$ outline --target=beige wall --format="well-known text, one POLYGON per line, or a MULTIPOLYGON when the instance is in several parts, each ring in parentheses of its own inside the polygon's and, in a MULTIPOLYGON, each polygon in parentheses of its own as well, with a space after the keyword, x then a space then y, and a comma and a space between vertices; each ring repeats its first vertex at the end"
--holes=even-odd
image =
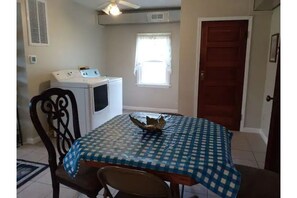
POLYGON ((196 53, 197 41, 197 22, 199 17, 203 18, 208 17, 253 16, 253 20, 251 48, 248 83, 247 88, 247 94, 246 109, 244 127, 249 128, 260 128, 261 123, 262 104, 264 89, 266 66, 266 55, 267 57, 270 28, 271 12, 265 12, 257 13, 252 11, 253 1, 251 0, 226 0, 222 1, 212 0, 182 0, 181 13, 180 53, 179 92, 179 103, 178 101, 179 112, 186 115, 194 115, 194 93, 195 92, 194 87, 196 67, 196 61, 197 57, 196 53))
MULTIPOLYGON (((22 15, 26 64, 27 81, 26 81, 28 92, 27 96, 28 100, 33 96, 39 93, 43 90, 49 87, 49 83, 51 72, 63 69, 74 69, 81 65, 86 65, 99 68, 103 73, 105 70, 105 48, 103 28, 97 25, 96 16, 96 11, 88 9, 70 0, 51 0, 47 1, 48 28, 49 30, 49 45, 42 47, 28 45, 27 25, 25 7, 25 0, 20 0, 22 9, 22 15), (30 55, 37 55, 37 64, 29 64, 27 57, 30 55)), ((23 131, 24 141, 34 142, 37 136, 32 124, 29 126, 24 124, 23 131)), ((25 122, 29 119, 28 114, 21 116, 25 119, 21 120, 25 122)))
POLYGON ((177 102, 178 100, 178 84, 179 62, 179 34, 180 28, 179 23, 168 23, 164 24, 153 24, 131 25, 126 25, 106 26, 105 29, 107 37, 106 43, 107 51, 106 55, 107 71, 107 75, 112 76, 118 76, 123 77, 123 105, 125 106, 134 107, 142 109, 155 108, 163 110, 167 109, 172 110, 177 110, 178 106, 177 102), (136 39, 137 33, 150 33, 152 32, 170 32, 172 37, 172 63, 171 86, 170 88, 158 88, 138 87, 136 84, 136 75, 133 74, 134 69, 135 57, 136 39))
MULTIPOLYGON (((272 102, 267 102, 266 100, 266 96, 269 95, 273 97, 275 81, 276 74, 277 62, 275 63, 269 62, 268 54, 267 56, 267 63, 265 87, 263 102, 262 118, 261 127, 263 131, 263 133, 266 139, 268 138, 270 122, 272 107, 272 102)), ((272 34, 280 33, 280 7, 278 7, 274 9, 271 21, 270 38, 272 34)))
POLYGON ((258 15, 254 14, 253 26, 250 61, 249 76, 248 78, 247 99, 245 117, 244 127, 255 129, 253 128, 259 129, 261 126, 262 102, 264 95, 264 90, 266 70, 266 63, 269 44, 270 23, 271 19, 271 13, 263 13, 258 15))

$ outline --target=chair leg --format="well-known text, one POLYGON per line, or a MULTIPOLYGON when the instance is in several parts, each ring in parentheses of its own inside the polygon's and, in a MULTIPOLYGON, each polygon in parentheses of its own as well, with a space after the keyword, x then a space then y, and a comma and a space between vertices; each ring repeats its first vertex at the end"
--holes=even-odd
POLYGON ((59 198, 59 192, 60 188, 58 187, 60 187, 59 183, 55 182, 54 181, 52 185, 53 189, 53 198, 59 198))
POLYGON ((106 198, 107 198, 107 192, 104 188, 104 192, 103 197, 106 198))
POLYGON ((87 197, 92 198, 96 198, 97 196, 98 195, 91 194, 87 194, 86 193, 87 197))
MULTIPOLYGON (((96 198, 97 196, 97 195, 91 194, 87 194, 86 193, 87 197, 92 198, 96 198)), ((96 193, 98 194, 100 192, 96 193)))
POLYGON ((181 194, 181 198, 183 198, 184 192, 184 185, 182 185, 181 194))
POLYGON ((110 191, 108 190, 110 189, 104 189, 103 197, 106 198, 113 198, 113 197, 110 191))

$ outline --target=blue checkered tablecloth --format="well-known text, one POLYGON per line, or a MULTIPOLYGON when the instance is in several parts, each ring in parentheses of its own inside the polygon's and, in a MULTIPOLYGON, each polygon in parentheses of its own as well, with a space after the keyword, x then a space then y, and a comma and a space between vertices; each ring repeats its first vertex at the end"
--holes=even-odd
MULTIPOLYGON (((115 117, 86 135, 77 140, 72 146, 64 159, 64 168, 70 175, 74 177, 78 171, 80 160, 93 161, 153 170, 184 175, 191 177, 193 179, 218 195, 222 197, 236 197, 240 184, 240 174, 234 167, 231 156, 231 143, 232 133, 222 126, 204 119, 182 116, 175 116, 171 115, 166 117, 166 126, 162 133, 156 133, 144 132, 130 121, 128 114, 124 114, 115 117)), ((133 116, 141 116, 144 114, 138 113, 133 113, 133 116)))

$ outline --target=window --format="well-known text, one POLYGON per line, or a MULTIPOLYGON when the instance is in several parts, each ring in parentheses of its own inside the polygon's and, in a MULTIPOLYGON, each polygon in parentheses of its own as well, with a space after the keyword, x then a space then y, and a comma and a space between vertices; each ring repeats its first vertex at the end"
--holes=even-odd
POLYGON ((137 34, 136 54, 135 63, 134 74, 137 74, 137 85, 142 86, 170 87, 171 62, 171 33, 148 33, 146 34, 137 34))

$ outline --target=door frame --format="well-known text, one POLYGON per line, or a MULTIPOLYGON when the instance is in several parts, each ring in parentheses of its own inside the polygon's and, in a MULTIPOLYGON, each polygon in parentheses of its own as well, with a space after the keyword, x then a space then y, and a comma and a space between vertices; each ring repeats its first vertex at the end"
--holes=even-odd
POLYGON ((194 112, 193 116, 196 117, 197 115, 198 102, 199 84, 199 76, 200 62, 201 34, 202 26, 202 22, 207 21, 219 21, 238 20, 247 20, 248 22, 248 35, 246 47, 246 53, 245 66, 244 77, 243 92, 242 99, 241 116, 240 127, 240 131, 243 131, 244 127, 245 119, 246 106, 247 94, 248 76, 250 61, 251 38, 252 32, 252 28, 253 16, 233 16, 229 17, 200 17, 198 18, 197 27, 197 34, 196 55, 196 63, 195 74, 194 95, 194 112))

